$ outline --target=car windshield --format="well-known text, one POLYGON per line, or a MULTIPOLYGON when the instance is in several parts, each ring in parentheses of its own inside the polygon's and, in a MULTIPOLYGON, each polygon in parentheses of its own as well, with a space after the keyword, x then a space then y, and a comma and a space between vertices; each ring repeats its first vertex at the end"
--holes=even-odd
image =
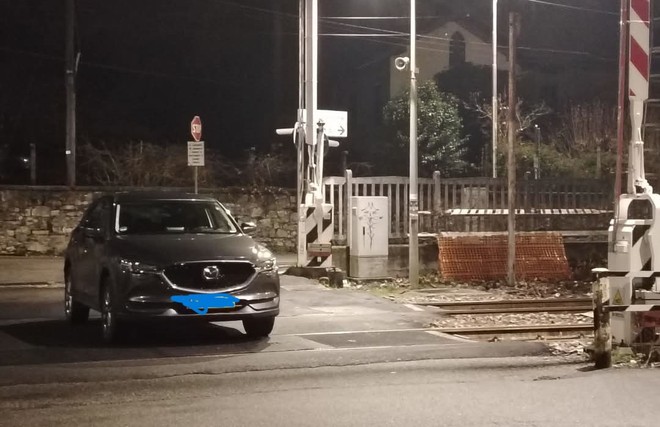
POLYGON ((115 232, 122 234, 151 234, 174 233, 235 233, 239 231, 225 210, 218 203, 194 201, 172 201, 152 200, 117 204, 115 223, 115 232))

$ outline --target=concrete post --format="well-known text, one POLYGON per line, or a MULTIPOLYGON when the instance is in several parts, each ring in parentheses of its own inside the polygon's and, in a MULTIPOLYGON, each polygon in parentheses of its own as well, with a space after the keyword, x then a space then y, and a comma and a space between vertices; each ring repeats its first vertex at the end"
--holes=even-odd
POLYGON ((596 279, 593 284, 594 327, 593 358, 596 369, 602 369, 611 367, 612 363, 612 340, 610 324, 610 313, 604 310, 605 303, 608 299, 607 279, 602 277, 608 270, 601 268, 597 268, 592 270, 596 277, 596 279))
POLYGON ((439 232, 439 225, 443 207, 442 208, 441 193, 441 175, 439 171, 433 171, 433 181, 434 185, 433 192, 433 226, 435 232, 439 232))
POLYGON ((352 170, 346 168, 345 173, 345 204, 344 202, 345 209, 344 216, 346 219, 346 228, 347 246, 350 251, 351 240, 352 236, 351 221, 351 216, 352 208, 351 204, 352 194, 352 170))

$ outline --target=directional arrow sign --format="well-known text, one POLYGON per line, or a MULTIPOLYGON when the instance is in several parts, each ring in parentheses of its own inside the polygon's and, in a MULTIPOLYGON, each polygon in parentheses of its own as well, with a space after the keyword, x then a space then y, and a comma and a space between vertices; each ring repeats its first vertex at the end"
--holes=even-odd
MULTIPOLYGON (((344 138, 348 136, 347 111, 327 110, 316 110, 316 117, 315 121, 324 121, 324 131, 326 136, 334 138, 344 138)), ((306 121, 306 111, 302 109, 302 120, 306 121)))

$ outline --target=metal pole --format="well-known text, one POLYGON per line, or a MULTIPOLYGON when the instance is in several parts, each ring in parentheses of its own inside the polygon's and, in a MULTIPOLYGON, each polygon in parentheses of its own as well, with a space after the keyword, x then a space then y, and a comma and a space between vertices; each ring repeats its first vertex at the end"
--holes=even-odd
POLYGON ((194 193, 197 194, 198 194, 198 166, 195 166, 194 169, 194 193))
POLYGON ((67 180, 67 186, 74 187, 76 183, 76 165, 75 161, 76 151, 76 105, 75 82, 75 72, 74 19, 74 0, 66 0, 65 14, 66 28, 65 67, 66 109, 66 138, 65 145, 67 180))
POLYGON ((318 68, 317 57, 318 35, 317 18, 318 20, 318 0, 307 0, 305 10, 305 105, 306 113, 305 134, 309 144, 316 147, 318 140, 316 121, 317 99, 317 82, 318 68))
POLYGON ((507 119, 508 147, 508 164, 507 168, 508 184, 508 279, 509 285, 515 285, 515 226, 516 172, 514 146, 517 132, 517 128, 515 112, 517 97, 515 83, 516 56, 517 16, 514 12, 510 12, 509 17, 509 82, 507 119))
MULTIPOLYGON (((301 267, 305 265, 307 260, 306 245, 304 201, 305 181, 305 142, 296 137, 298 158, 297 156, 297 204, 298 214, 297 237, 297 266, 301 267)), ((297 122, 302 123, 302 112, 305 107, 305 16, 305 0, 299 0, 299 82, 298 115, 297 122)), ((298 133, 298 128, 293 130, 298 133)))
POLYGON ((492 11, 492 63, 493 61, 492 70, 492 174, 493 178, 497 178, 497 156, 499 111, 498 107, 497 88, 497 26, 497 0, 493 0, 492 11))
POLYGON ((627 8, 628 0, 620 0, 620 18, 619 29, 620 33, 619 46, 619 70, 618 93, 617 122, 617 151, 614 194, 615 194, 614 204, 615 206, 615 218, 617 217, 618 205, 618 200, 621 194, 622 167, 622 163, 624 152, 624 129, 625 97, 626 75, 626 56, 627 34, 627 8))
POLYGON ((410 26, 411 30, 410 39, 410 175, 409 180, 410 184, 409 195, 409 279, 411 287, 417 287, 419 278, 418 219, 417 149, 417 97, 416 74, 416 0, 411 0, 411 21, 410 26))
MULTIPOLYGON (((626 53, 627 40, 628 0, 620 0, 620 18, 619 29, 620 33, 619 44, 619 58, 618 95, 617 118, 617 150, 615 176, 614 191, 614 219, 613 223, 614 235, 618 232, 618 227, 620 214, 619 209, 619 199, 621 195, 622 167, 624 151, 625 102, 626 90, 626 53)), ((616 239, 611 239, 610 245, 608 250, 613 252, 616 239)))

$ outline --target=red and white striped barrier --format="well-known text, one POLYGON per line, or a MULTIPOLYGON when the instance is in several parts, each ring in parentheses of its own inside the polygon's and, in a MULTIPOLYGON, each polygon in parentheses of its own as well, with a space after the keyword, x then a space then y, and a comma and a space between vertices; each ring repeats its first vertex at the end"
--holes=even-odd
POLYGON ((649 87, 650 59, 650 0, 630 0, 629 50, 629 96, 631 100, 640 101, 648 99, 649 87))

